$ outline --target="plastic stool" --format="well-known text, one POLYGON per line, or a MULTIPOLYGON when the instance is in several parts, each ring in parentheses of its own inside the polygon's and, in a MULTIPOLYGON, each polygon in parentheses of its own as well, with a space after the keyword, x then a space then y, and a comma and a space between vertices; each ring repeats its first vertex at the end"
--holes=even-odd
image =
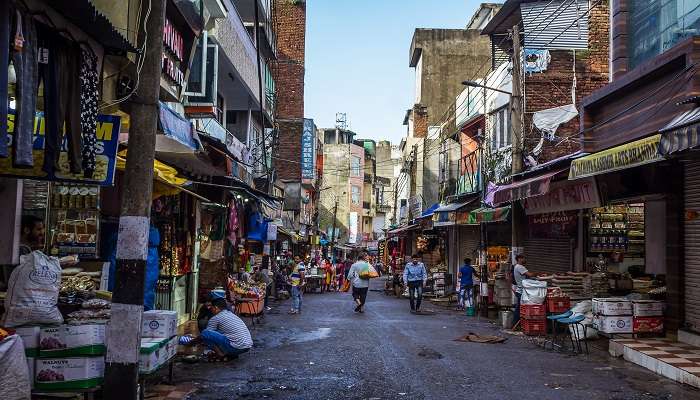
MULTIPOLYGON (((586 335, 586 325, 580 323, 585 319, 585 315, 576 315, 576 316, 559 319, 557 322, 567 326, 569 329, 569 336, 571 341, 572 347, 572 352, 576 352, 581 353, 582 349, 580 343, 581 339, 578 333, 578 329, 575 329, 572 334, 571 327, 573 325, 577 326, 575 327, 581 326, 584 331, 584 340, 586 335), (576 344, 574 344, 574 336, 576 339, 576 344)), ((587 341, 586 343, 586 353, 588 353, 587 341)))
POLYGON ((547 316, 547 320, 551 321, 552 331, 551 339, 546 340, 543 345, 543 347, 545 350, 548 341, 552 346, 552 351, 556 347, 562 347, 557 344, 557 322, 561 319, 568 318, 574 313, 570 310, 560 314, 556 314, 547 316))

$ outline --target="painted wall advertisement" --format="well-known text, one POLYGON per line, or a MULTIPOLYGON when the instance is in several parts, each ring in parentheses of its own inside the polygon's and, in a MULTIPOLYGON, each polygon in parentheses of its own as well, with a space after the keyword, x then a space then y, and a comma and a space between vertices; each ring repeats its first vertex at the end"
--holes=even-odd
POLYGON ((302 136, 301 141, 301 174, 302 174, 301 178, 305 180, 313 180, 315 176, 314 172, 315 164, 315 132, 313 119, 304 119, 302 136))
POLYGON ((348 243, 353 244, 357 243, 358 233, 358 212, 349 212, 349 234, 348 243))
MULTIPOLYGON (((64 133, 64 139, 61 144, 61 148, 58 163, 58 168, 50 175, 43 170, 44 162, 44 152, 45 120, 42 112, 37 112, 34 123, 33 168, 19 168, 14 166, 12 157, 6 158, 0 158, 0 175, 28 179, 46 180, 68 182, 90 183, 105 186, 113 186, 121 118, 114 115, 97 115, 97 140, 95 149, 96 155, 94 175, 90 178, 86 178, 81 174, 74 174, 69 171, 69 164, 67 139, 68 133, 64 133)), ((12 109, 8 115, 8 137, 10 154, 14 154, 13 139, 15 116, 12 109)))
POLYGON ((576 237, 578 217, 578 211, 563 211, 533 215, 528 215, 528 225, 530 232, 530 237, 550 239, 551 238, 567 238, 576 237))

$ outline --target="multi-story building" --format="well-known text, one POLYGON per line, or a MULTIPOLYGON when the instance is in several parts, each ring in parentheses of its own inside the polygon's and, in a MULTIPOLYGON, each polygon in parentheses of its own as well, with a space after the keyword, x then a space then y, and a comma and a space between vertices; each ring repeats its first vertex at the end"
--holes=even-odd
POLYGON ((364 213, 365 161, 365 149, 354 141, 355 133, 349 130, 335 128, 319 129, 319 136, 323 138, 323 187, 320 194, 319 213, 319 228, 328 234, 328 240, 340 244, 361 245, 364 213))
MULTIPOLYGON (((383 225, 380 229, 387 229, 393 224, 397 224, 395 217, 395 198, 394 194, 398 189, 398 181, 401 165, 401 152, 398 145, 393 145, 388 141, 379 141, 377 144, 376 157, 376 178, 377 182, 376 186, 377 190, 376 211, 377 215, 383 215, 383 225)), ((375 231, 378 231, 380 218, 376 218, 375 231)))

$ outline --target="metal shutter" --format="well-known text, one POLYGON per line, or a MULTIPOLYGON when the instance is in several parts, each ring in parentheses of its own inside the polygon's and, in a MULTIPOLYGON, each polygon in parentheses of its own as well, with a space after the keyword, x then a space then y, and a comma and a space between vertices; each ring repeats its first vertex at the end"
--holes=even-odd
POLYGON ((572 250, 573 246, 570 238, 552 239, 535 239, 529 238, 525 240, 524 249, 528 269, 536 273, 542 272, 553 273, 571 272, 572 260, 572 250))
POLYGON ((463 259, 468 257, 472 259, 473 264, 477 264, 477 258, 480 241, 480 226, 459 226, 459 244, 460 248, 459 257, 459 265, 461 265, 463 259))
POLYGON ((525 3, 520 5, 524 29, 524 47, 532 49, 588 49, 588 20, 589 4, 588 0, 563 0, 561 1, 548 1, 525 3))
MULTIPOLYGON (((700 332, 700 219, 691 219, 685 218, 684 223, 685 259, 685 274, 684 278, 685 286, 685 322, 690 329, 696 332, 700 332)), ((684 176, 685 182, 685 189, 684 206, 686 211, 700 211, 700 161, 693 161, 686 164, 684 176)))

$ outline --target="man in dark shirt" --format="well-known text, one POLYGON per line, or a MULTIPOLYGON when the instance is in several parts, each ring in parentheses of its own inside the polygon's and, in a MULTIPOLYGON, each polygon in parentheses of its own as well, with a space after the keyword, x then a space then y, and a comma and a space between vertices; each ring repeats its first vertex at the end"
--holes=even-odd
POLYGON ((474 268, 471 265, 471 258, 465 258, 464 263, 460 269, 458 275, 459 280, 460 278, 459 306, 464 309, 473 306, 473 276, 475 272, 474 268))

